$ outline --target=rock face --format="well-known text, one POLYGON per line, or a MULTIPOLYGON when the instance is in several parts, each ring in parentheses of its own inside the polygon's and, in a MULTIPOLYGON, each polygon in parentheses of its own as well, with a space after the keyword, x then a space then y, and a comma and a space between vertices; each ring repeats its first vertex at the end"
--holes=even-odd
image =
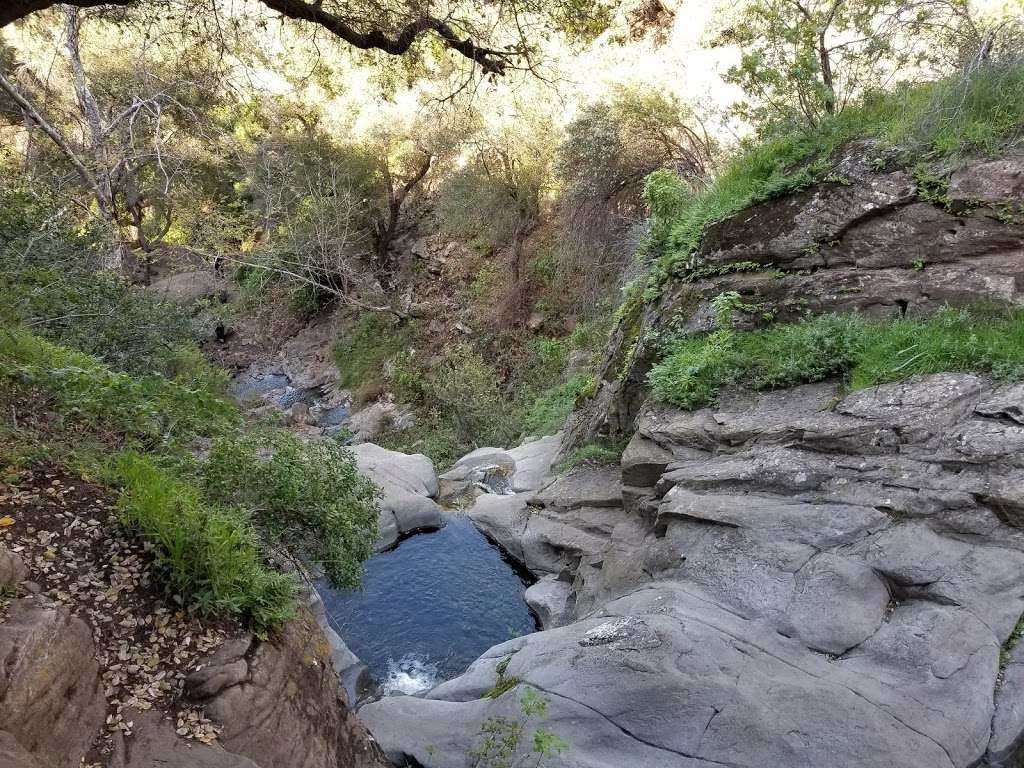
POLYGON ((207 270, 194 270, 166 276, 152 282, 148 289, 160 298, 177 304, 189 304, 204 299, 217 299, 226 301, 232 289, 231 283, 207 270))
POLYGON ((0 765, 48 768, 78 768, 81 759, 98 735, 106 714, 106 705, 94 652, 91 629, 83 621, 40 595, 11 601, 6 619, 0 622, 0 707, 5 714, 0 730, 0 765), (3 762, 3 756, 12 762, 3 762))
MULTIPOLYGON (((781 768, 966 768, 983 763, 1013 766, 1024 757, 1020 649, 1000 675, 1000 652, 1024 612, 1024 449, 1024 385, 1000 385, 969 374, 940 374, 844 395, 838 386, 827 383, 762 394, 728 393, 717 408, 691 412, 648 406, 640 414, 635 442, 620 471, 592 468, 555 480, 533 496, 481 496, 472 518, 544 579, 535 603, 556 607, 558 627, 493 647, 463 675, 422 698, 385 699, 362 708, 361 715, 391 758, 410 756, 427 768, 469 768, 489 717, 522 718, 520 701, 528 688, 549 699, 542 727, 568 741, 571 749, 544 764, 582 768, 626 765, 656 768, 772 765, 781 768), (485 696, 502 677, 520 684, 495 699, 485 696)), ((532 765, 529 738, 522 738, 514 766, 532 765)))
POLYGON ((205 666, 187 679, 186 688, 191 698, 205 702, 207 715, 225 726, 218 741, 226 751, 253 761, 260 768, 319 768, 341 766, 348 768, 377 768, 385 764, 364 730, 350 714, 330 658, 330 648, 311 614, 303 610, 273 641, 255 643, 249 635, 228 642, 205 666))
MULTIPOLYGON (((257 641, 247 634, 226 642, 215 655, 187 678, 183 707, 202 703, 208 715, 223 728, 216 743, 207 745, 179 738, 174 720, 155 709, 144 712, 124 710, 124 721, 133 723, 130 736, 115 731, 109 768, 348 768, 386 768, 387 762, 352 712, 340 686, 336 670, 340 665, 313 614, 303 609, 273 640, 257 641)), ((10 600, 0 618, 0 706, 5 716, 0 728, 0 765, 4 768, 78 768, 104 729, 107 707, 91 628, 80 618, 42 595, 10 600)), ((5 589, 15 588, 27 572, 19 557, 0 546, 0 569, 5 589)))
POLYGON ((389 450, 371 443, 363 443, 353 448, 359 471, 382 488, 384 495, 380 505, 379 538, 375 548, 379 551, 392 547, 397 541, 400 534, 422 529, 439 527, 441 523, 441 509, 433 499, 438 495, 439 483, 432 461, 422 454, 409 455, 389 450))
MULTIPOLYGON (((1024 169, 1024 154, 1017 148, 998 160, 975 158, 948 175, 949 188, 939 206, 923 199, 913 171, 903 167, 876 169, 877 151, 869 144, 861 142, 847 146, 834 160, 828 182, 817 184, 804 192, 761 203, 709 226, 694 259, 698 269, 669 285, 658 300, 627 315, 615 330, 605 357, 595 396, 568 423, 561 455, 565 456, 580 443, 605 433, 631 435, 635 419, 646 398, 645 379, 657 353, 651 342, 668 322, 693 332, 707 330, 715 323, 711 300, 723 292, 736 291, 748 305, 771 310, 778 320, 794 320, 808 313, 855 311, 877 316, 921 315, 944 305, 996 300, 1024 304, 1024 215, 1020 192, 1024 169)), ((750 326, 761 321, 757 311, 737 320, 750 326)), ((932 169, 936 178, 948 174, 948 169, 932 169)))

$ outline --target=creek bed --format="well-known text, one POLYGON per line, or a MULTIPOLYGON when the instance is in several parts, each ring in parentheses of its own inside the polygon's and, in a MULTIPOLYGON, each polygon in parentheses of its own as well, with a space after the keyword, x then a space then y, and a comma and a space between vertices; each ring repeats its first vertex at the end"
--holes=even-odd
POLYGON ((322 583, 319 588, 331 625, 376 678, 384 695, 421 693, 464 672, 468 666, 493 645, 537 630, 536 620, 522 597, 530 581, 463 514, 447 513, 441 530, 410 535, 392 549, 367 560, 362 590, 335 590, 322 583))

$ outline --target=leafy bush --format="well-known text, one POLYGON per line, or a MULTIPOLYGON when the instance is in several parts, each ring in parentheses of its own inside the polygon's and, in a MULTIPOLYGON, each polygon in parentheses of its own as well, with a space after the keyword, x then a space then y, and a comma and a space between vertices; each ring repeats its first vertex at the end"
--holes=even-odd
POLYGON ((596 382, 593 376, 576 376, 565 384, 551 388, 539 395, 529 407, 523 421, 524 431, 530 435, 539 436, 551 434, 561 429, 579 398, 593 393, 596 382))
POLYGON ((399 325, 395 319, 380 313, 366 312, 359 317, 353 327, 332 348, 332 357, 339 372, 339 381, 342 386, 354 390, 355 398, 360 403, 369 402, 382 393, 387 384, 386 367, 390 360, 409 347, 419 330, 414 323, 399 325))
POLYGON ((258 629, 271 628, 290 613, 295 586, 293 581, 263 566, 260 551, 284 545, 322 565, 329 579, 349 587, 359 582, 362 562, 370 555, 377 533, 377 489, 357 473, 352 455, 337 443, 327 441, 306 443, 281 430, 264 429, 244 432, 238 408, 207 389, 191 388, 157 375, 135 377, 113 371, 93 357, 55 345, 21 329, 0 329, 0 391, 29 393, 22 401, 37 404, 49 421, 46 431, 30 431, 28 424, 17 425, 4 436, 38 445, 43 440, 59 448, 62 441, 96 440, 102 449, 129 447, 114 464, 108 481, 121 488, 123 521, 154 542, 158 564, 170 590, 197 611, 251 620, 258 629), (213 438, 206 460, 192 455, 197 438, 213 438))
POLYGON ((152 447, 169 445, 203 436, 212 436, 237 425, 240 419, 237 409, 210 390, 175 382, 158 375, 133 376, 113 371, 91 356, 56 345, 20 329, 0 329, 0 380, 41 391, 52 399, 51 407, 57 418, 86 426, 118 442, 137 441, 152 447))
MULTIPOLYGON (((97 357, 118 370, 136 373, 181 373, 181 363, 197 347, 191 316, 178 306, 157 300, 143 288, 133 286, 116 274, 97 269, 97 250, 102 243, 88 231, 73 229, 69 221, 50 215, 57 202, 28 191, 28 182, 14 174, 0 181, 0 320, 10 324, 23 323, 53 341, 97 357)), ((196 374, 208 376, 209 366, 193 366, 196 374)))
POLYGON ((850 377, 851 386, 856 389, 904 379, 910 376, 948 371, 976 371, 990 373, 999 378, 1024 378, 1024 310, 1002 310, 993 308, 973 311, 947 309, 925 320, 902 320, 873 326, 862 345, 850 377))
POLYGON ((623 442, 607 439, 599 439, 585 444, 576 449, 570 457, 556 467, 558 473, 565 473, 582 465, 607 465, 619 463, 625 447, 623 442))
POLYGON ((263 430, 217 440, 201 470, 203 487, 210 498, 220 504, 240 505, 253 511, 252 518, 267 541, 281 541, 319 565, 332 583, 349 588, 358 586, 362 572, 362 564, 371 554, 377 535, 378 512, 376 502, 379 490, 358 472, 351 452, 337 443, 330 441, 303 442, 291 434, 280 430, 263 430))
POLYGON ((947 371, 981 371, 1004 377, 1024 377, 1024 311, 975 311, 945 309, 927 318, 871 321, 855 315, 824 315, 795 324, 778 325, 752 332, 717 331, 706 336, 686 338, 672 345, 667 356, 653 368, 647 377, 656 398, 689 410, 713 403, 722 387, 733 385, 765 390, 821 380, 834 375, 847 374, 850 385, 857 389, 925 374, 947 371))
POLYGON ((266 630, 278 625, 292 615, 297 585, 294 577, 268 569, 262 563, 256 540, 245 514, 236 508, 213 506, 203 500, 195 487, 179 480, 146 457, 130 452, 121 455, 115 465, 116 476, 124 489, 120 502, 120 512, 123 523, 154 545, 157 567, 170 593, 202 613, 249 620, 258 630, 266 630))
POLYGON ((590 299, 608 287, 633 255, 626 241, 632 228, 644 217, 644 178, 660 169, 670 169, 670 176, 684 186, 683 178, 691 181, 704 176, 711 161, 712 141, 699 127, 691 109, 662 90, 646 87, 618 87, 607 100, 590 103, 569 124, 556 158, 556 171, 565 186, 560 203, 561 245, 557 258, 563 282, 590 299))

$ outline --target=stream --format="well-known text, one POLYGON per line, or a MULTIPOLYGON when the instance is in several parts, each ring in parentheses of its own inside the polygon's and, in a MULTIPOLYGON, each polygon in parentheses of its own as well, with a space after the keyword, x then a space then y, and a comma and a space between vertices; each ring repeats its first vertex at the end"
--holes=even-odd
POLYGON ((468 666, 493 645, 537 630, 537 624, 522 595, 530 582, 463 514, 445 513, 445 525, 437 531, 415 534, 401 541, 394 549, 376 555, 366 562, 362 590, 336 590, 323 583, 318 587, 332 626, 375 676, 384 695, 421 693, 464 672, 468 666))

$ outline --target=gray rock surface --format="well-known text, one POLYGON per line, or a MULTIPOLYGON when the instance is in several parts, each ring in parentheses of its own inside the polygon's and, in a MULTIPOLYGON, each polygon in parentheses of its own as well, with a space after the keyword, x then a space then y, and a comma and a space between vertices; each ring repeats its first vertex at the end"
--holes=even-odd
POLYGON ((551 468, 561 443, 561 435, 553 435, 529 441, 506 452, 516 462, 516 471, 512 478, 512 490, 517 493, 536 490, 542 487, 549 478, 551 473, 551 468))
POLYGON ((252 761, 261 768, 320 768, 343 765, 349 768, 381 768, 385 765, 377 749, 348 707, 330 657, 331 649, 309 611, 302 611, 273 638, 259 643, 246 635, 227 642, 200 671, 185 682, 188 695, 204 703, 207 715, 224 726, 217 742, 224 750, 252 761))
POLYGON ((441 509, 433 499, 438 493, 438 480, 432 461, 424 455, 409 455, 386 449, 371 443, 363 443, 353 448, 359 471, 379 486, 383 491, 379 523, 380 533, 376 547, 378 551, 386 549, 396 542, 400 534, 422 529, 439 527, 441 523, 441 509))
MULTIPOLYGON (((1000 652, 1024 611, 1024 535, 1013 499, 1023 500, 1017 437, 1022 389, 966 374, 938 374, 845 395, 828 383, 763 394, 727 393, 718 407, 689 413, 645 407, 636 428, 644 444, 622 462, 634 481, 650 481, 659 462, 666 462, 638 513, 623 509, 621 475, 594 467, 556 479, 533 495, 480 496, 469 514, 479 526, 542 579, 527 595, 550 629, 492 648, 463 675, 440 686, 423 699, 387 698, 364 707, 360 714, 391 757, 411 756, 428 768, 465 766, 487 718, 512 717, 528 687, 549 700, 543 726, 572 745, 551 766, 770 766, 782 768, 970 768, 987 759, 995 766, 1014 766, 1024 755, 1024 677, 1018 656, 1000 673, 1000 652), (487 698, 507 657, 505 676, 521 683, 495 700, 487 698)), ((512 765, 533 765, 524 742, 512 765)))
POLYGON ((106 706, 90 628, 83 620, 41 595, 11 601, 6 619, 0 622, 0 709, 5 715, 2 729, 7 733, 0 741, 0 756, 6 749, 14 765, 32 766, 26 755, 45 768, 79 768, 81 759, 92 745, 104 721, 106 706))
POLYGON ((992 724, 992 737, 989 743, 987 758, 991 768, 1017 768, 1024 760, 1024 644, 1018 643, 1012 652, 1004 671, 1002 684, 995 694, 995 713, 992 724))
POLYGON ((572 607, 569 602, 573 594, 573 587, 571 583, 559 579, 552 574, 544 577, 527 589, 524 595, 525 600, 537 617, 543 630, 561 626, 570 620, 572 607))
POLYGON ((126 739, 118 733, 114 738, 115 749, 110 768, 195 768, 262 768, 258 763, 246 757, 228 752, 218 744, 206 745, 180 738, 175 732, 176 722, 156 711, 140 712, 125 710, 126 719, 133 723, 132 735, 126 739))

